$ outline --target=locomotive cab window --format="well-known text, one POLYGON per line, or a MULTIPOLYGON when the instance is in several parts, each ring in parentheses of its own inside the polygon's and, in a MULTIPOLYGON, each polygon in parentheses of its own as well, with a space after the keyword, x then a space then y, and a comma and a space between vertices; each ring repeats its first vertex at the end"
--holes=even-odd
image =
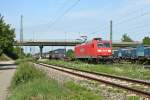
POLYGON ((110 43, 103 43, 104 47, 106 48, 110 48, 110 43))
POLYGON ((98 48, 110 48, 110 43, 98 43, 98 48))
POLYGON ((102 43, 98 43, 98 48, 103 48, 103 44, 102 43))

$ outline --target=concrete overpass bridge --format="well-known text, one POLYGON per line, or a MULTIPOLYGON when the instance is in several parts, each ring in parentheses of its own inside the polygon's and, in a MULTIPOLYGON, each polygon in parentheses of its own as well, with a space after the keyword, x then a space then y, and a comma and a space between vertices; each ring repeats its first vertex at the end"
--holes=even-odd
POLYGON ((14 44, 14 46, 42 46, 40 45, 47 46, 74 46, 78 44, 79 44, 83 43, 81 41, 73 40, 38 40, 34 41, 30 40, 26 40, 21 43, 20 41, 16 41, 14 44))
MULTIPOLYGON (((20 41, 16 41, 14 44, 14 46, 39 46, 40 50, 40 55, 42 58, 42 53, 44 45, 45 46, 74 46, 78 44, 81 44, 82 42, 78 40, 35 40, 37 41, 30 40, 26 40, 21 43, 20 41)), ((112 45, 114 49, 120 47, 136 47, 141 44, 143 43, 139 42, 113 42, 112 45)), ((146 46, 150 46, 150 45, 144 45, 146 46)))
POLYGON ((31 40, 26 40, 22 42, 18 41, 15 41, 14 46, 39 46, 40 50, 40 57, 42 57, 43 47, 46 46, 74 46, 78 44, 81 44, 82 42, 78 40, 33 40, 35 41, 31 40))
MULTIPOLYGON (((42 46, 40 45, 47 46, 74 46, 78 44, 81 44, 82 42, 83 41, 75 40, 34 40, 36 41, 30 40, 26 40, 21 43, 20 41, 16 41, 14 44, 14 46, 42 46)), ((113 42, 112 45, 114 47, 137 47, 139 45, 143 43, 140 42, 113 42)), ((146 46, 150 46, 150 45, 144 45, 146 46)))

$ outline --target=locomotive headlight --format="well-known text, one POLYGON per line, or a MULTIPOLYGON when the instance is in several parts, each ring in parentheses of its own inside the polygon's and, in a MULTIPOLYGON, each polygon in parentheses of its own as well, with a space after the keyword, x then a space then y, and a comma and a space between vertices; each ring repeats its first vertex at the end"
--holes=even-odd
POLYGON ((108 50, 109 54, 111 51, 112 50, 108 50))
POLYGON ((98 52, 102 52, 102 50, 97 50, 98 52))

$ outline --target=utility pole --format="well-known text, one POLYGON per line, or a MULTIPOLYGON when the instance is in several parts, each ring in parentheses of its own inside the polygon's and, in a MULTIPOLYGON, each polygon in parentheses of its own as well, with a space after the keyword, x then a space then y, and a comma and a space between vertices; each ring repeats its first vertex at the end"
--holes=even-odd
POLYGON ((21 15, 20 30, 20 50, 21 48, 20 53, 22 57, 23 45, 23 15, 21 15))
POLYGON ((67 33, 65 31, 65 48, 64 46, 65 50, 65 55, 66 53, 66 47, 67 37, 67 33))
POLYGON ((20 42, 22 45, 23 41, 23 15, 21 15, 21 19, 20 26, 20 42))
MULTIPOLYGON (((35 46, 33 47, 33 51, 32 55, 36 54, 35 53, 35 46)), ((33 42, 35 42, 35 33, 33 33, 33 42)))
POLYGON ((113 29, 113 24, 112 26, 113 23, 111 19, 110 24, 110 40, 112 43, 112 39, 113 29))

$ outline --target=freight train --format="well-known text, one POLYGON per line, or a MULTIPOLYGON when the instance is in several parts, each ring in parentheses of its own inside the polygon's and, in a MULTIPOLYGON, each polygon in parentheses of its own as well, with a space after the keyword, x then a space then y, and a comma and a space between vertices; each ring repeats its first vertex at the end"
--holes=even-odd
POLYGON ((143 64, 146 63, 150 64, 150 47, 145 47, 142 45, 137 46, 139 47, 133 48, 120 48, 116 50, 114 50, 113 56, 114 62, 117 62, 120 61, 118 62, 123 61, 129 61, 133 63, 139 63, 143 64))
POLYGON ((67 56, 65 54, 66 50, 64 49, 55 49, 57 50, 53 50, 49 52, 49 59, 63 59, 67 56))
MULTIPOLYGON (((147 63, 150 64, 150 47, 144 47, 142 44, 135 48, 130 47, 126 48, 120 48, 113 50, 112 47, 112 43, 111 41, 103 40, 100 38, 95 38, 91 41, 76 45, 74 49, 74 53, 75 59, 80 59, 78 60, 86 61, 94 63, 118 63, 126 61, 134 63, 139 63, 143 64, 147 63)), ((49 59, 67 59, 67 58, 65 54, 66 53, 65 49, 55 49, 57 50, 50 51, 49 54, 49 59)))
POLYGON ((112 45, 111 41, 102 40, 101 38, 94 38, 92 41, 77 45, 76 47, 75 45, 75 51, 74 49, 75 54, 75 58, 78 59, 82 60, 86 60, 94 62, 99 62, 103 63, 107 62, 111 63, 115 62, 128 61, 135 63, 135 62, 143 64, 146 63, 150 64, 150 47, 145 47, 142 45, 140 45, 136 48, 120 48, 116 50, 112 50, 112 45))

